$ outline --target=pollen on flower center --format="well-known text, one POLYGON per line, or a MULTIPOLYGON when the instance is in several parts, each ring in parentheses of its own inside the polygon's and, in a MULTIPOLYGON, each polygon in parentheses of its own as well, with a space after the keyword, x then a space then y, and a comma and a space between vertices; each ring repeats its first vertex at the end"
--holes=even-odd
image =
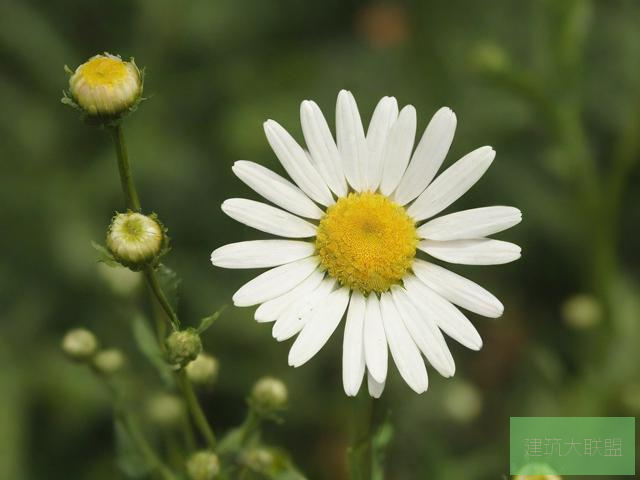
POLYGON ((129 69, 126 63, 117 57, 107 56, 96 56, 82 66, 82 74, 86 82, 91 86, 106 85, 113 86, 126 78, 129 74, 129 69))
POLYGON ((321 220, 317 231, 316 246, 320 261, 330 275, 342 284, 365 293, 373 291, 384 292, 402 279, 410 268, 416 252, 417 236, 414 222, 407 214, 404 208, 378 193, 365 192, 351 194, 338 200, 335 205, 328 208, 326 214, 321 220))

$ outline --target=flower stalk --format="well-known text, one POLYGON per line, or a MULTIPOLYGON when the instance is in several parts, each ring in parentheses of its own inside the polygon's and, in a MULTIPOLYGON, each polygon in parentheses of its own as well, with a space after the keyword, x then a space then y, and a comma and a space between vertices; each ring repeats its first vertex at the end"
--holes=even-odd
POLYGON ((192 385, 185 372, 183 369, 178 372, 180 387, 186 400, 188 408, 191 414, 194 423, 204 438, 209 448, 213 450, 216 448, 216 437, 207 420, 198 400, 192 385))

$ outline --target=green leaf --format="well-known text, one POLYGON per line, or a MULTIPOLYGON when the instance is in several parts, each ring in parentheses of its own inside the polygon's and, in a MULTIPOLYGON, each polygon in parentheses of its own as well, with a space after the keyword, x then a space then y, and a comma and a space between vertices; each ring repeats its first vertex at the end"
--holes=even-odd
POLYGON ((132 326, 133 330, 133 334, 137 344, 141 351, 157 370, 165 384, 170 385, 174 385, 175 381, 171 368, 166 362, 155 335, 149 326, 147 321, 143 316, 136 314, 133 319, 132 326))
POLYGON ((92 240, 92 245, 98 254, 98 262, 104 263, 111 267, 115 267, 119 265, 119 264, 108 250, 107 248, 100 244, 92 240))
POLYGON ((202 319, 197 329, 198 334, 201 334, 211 327, 213 324, 220 316, 227 306, 225 305, 218 310, 213 314, 202 319))
POLYGON ((135 445, 124 423, 120 418, 116 418, 114 425, 116 450, 116 461, 118 466, 128 477, 135 478, 142 478, 147 476, 150 472, 152 468, 145 460, 135 445))
POLYGON ((179 287, 181 283, 181 280, 175 271, 163 264, 159 264, 156 271, 160 286, 173 310, 176 312, 179 298, 179 287))

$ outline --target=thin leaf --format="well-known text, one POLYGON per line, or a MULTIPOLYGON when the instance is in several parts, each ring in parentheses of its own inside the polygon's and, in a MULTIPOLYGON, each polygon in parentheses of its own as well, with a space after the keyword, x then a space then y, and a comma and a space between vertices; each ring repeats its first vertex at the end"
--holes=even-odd
POLYGON ((177 309, 179 298, 179 287, 182 281, 175 271, 163 264, 159 264, 156 271, 160 285, 169 303, 174 311, 177 311, 177 309))
POLYGON ((157 340, 146 319, 137 313, 133 319, 132 325, 134 337, 138 346, 142 352, 157 370, 165 384, 169 385, 173 385, 175 381, 170 367, 165 360, 157 340))
POLYGON ((201 334, 211 327, 216 320, 218 319, 227 306, 225 305, 213 314, 202 319, 197 329, 198 334, 201 334))
POLYGON ((103 263, 111 267, 115 267, 119 265, 119 264, 108 250, 107 248, 100 244, 92 240, 91 244, 98 254, 98 262, 103 263))

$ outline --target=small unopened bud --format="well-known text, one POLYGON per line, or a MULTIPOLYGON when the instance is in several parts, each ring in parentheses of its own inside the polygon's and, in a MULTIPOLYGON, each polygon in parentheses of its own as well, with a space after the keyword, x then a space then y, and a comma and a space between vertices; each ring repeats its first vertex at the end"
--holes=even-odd
POLYGON ((577 294, 566 300, 562 306, 562 315, 566 323, 570 326, 577 329, 588 329, 598 324, 602 319, 603 313, 601 304, 595 296, 587 294, 577 294))
POLYGON ((148 416, 153 422, 162 427, 170 427, 178 425, 184 419, 185 409, 184 405, 181 399, 174 395, 168 394, 158 394, 150 399, 148 405, 148 416))
POLYGON ((252 390, 251 397, 251 405, 258 410, 264 412, 274 411, 283 409, 287 405, 288 394, 287 389, 284 383, 278 379, 271 377, 265 377, 256 382, 252 390))
POLYGON ((220 468, 218 456, 214 453, 209 451, 203 450, 192 454, 187 461, 186 467, 189 479, 192 480, 213 480, 218 475, 220 468))
POLYGON ((505 50, 496 44, 492 43, 485 43, 476 47, 472 54, 472 61, 479 70, 484 73, 494 74, 504 72, 510 65, 510 60, 505 50))
POLYGON ((72 359, 78 361, 86 361, 92 358, 96 352, 98 347, 98 343, 94 334, 88 330, 83 328, 78 328, 69 331, 64 337, 62 343, 62 350, 72 359))
POLYGON ((93 366, 100 372, 109 375, 117 372, 124 366, 125 358, 122 352, 117 349, 108 349, 97 352, 93 360, 93 366))
POLYGON ((203 385, 209 385, 215 382, 218 374, 219 365, 217 360, 212 356, 203 352, 198 355, 195 360, 191 361, 186 367, 186 373, 188 377, 194 384, 203 385))
POLYGON ((172 332, 166 340, 165 343, 167 350, 167 356, 169 363, 180 367, 184 367, 190 362, 194 360, 202 352, 202 345, 201 340, 196 330, 192 328, 189 328, 184 330, 172 332))
POLYGON ((443 402, 443 406, 445 410, 451 418, 461 423, 469 422, 478 417, 482 409, 482 396, 476 387, 462 380, 454 380, 445 390, 443 402))
POLYGON ((73 101, 89 116, 110 117, 117 117, 129 111, 140 101, 143 88, 141 73, 133 61, 124 61, 119 57, 106 53, 102 55, 96 55, 78 67, 69 79, 69 92, 73 101))
POLYGON ((113 218, 107 234, 106 243, 108 249, 117 261, 135 271, 140 270, 146 266, 154 264, 163 249, 166 240, 163 229, 154 216, 147 216, 133 212, 117 213, 113 218))
POLYGON ((246 451, 243 457, 243 460, 250 469, 260 472, 268 471, 272 467, 276 460, 276 458, 273 452, 266 448, 256 447, 257 448, 252 448, 246 451))

